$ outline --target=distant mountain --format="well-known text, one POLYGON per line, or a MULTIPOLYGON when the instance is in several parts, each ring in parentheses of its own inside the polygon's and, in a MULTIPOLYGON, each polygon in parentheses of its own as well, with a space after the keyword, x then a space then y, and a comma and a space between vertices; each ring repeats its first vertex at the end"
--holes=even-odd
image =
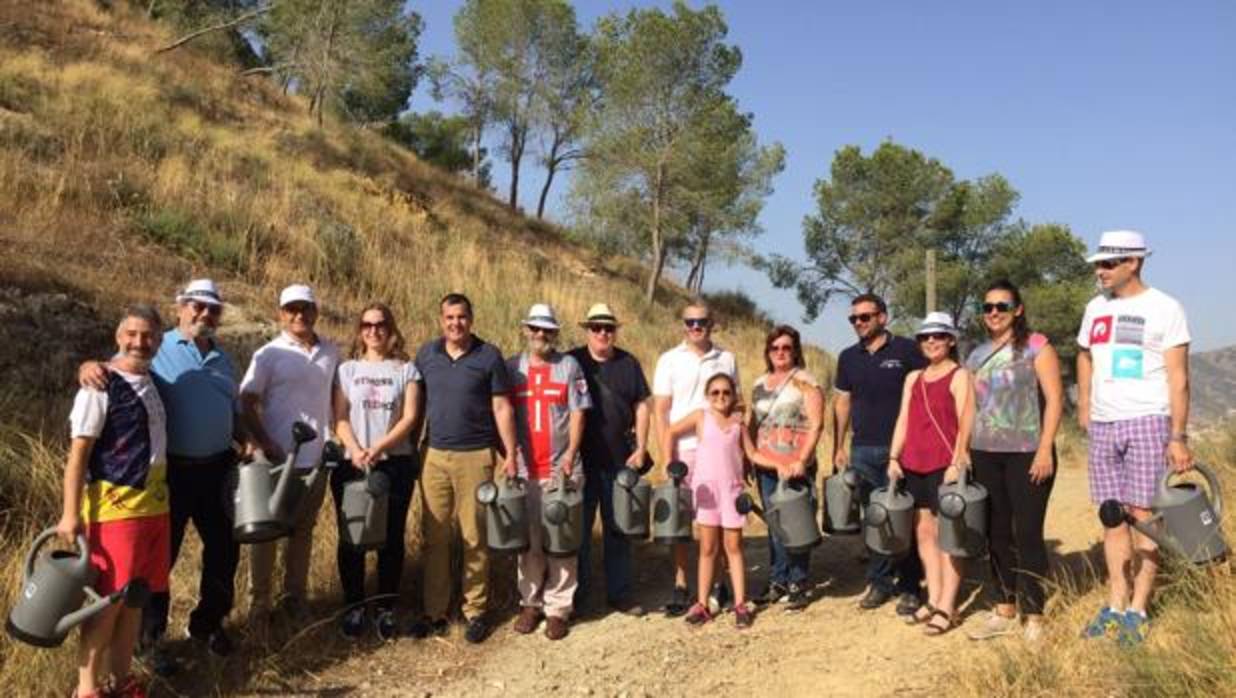
POLYGON ((1198 423, 1216 421, 1236 412, 1236 346, 1230 346, 1222 349, 1198 353, 1190 355, 1191 381, 1191 420, 1198 423))

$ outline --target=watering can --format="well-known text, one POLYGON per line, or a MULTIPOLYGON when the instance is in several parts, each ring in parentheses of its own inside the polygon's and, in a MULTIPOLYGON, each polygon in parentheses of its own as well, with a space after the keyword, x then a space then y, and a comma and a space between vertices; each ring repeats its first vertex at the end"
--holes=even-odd
POLYGON ((521 478, 506 478, 499 484, 491 480, 481 483, 476 490, 476 500, 486 508, 486 535, 488 548, 496 552, 519 553, 525 552, 529 547, 529 525, 526 500, 526 481, 521 478))
POLYGON ((375 469, 369 471, 366 476, 349 481, 343 487, 338 521, 339 529, 339 539, 354 548, 365 550, 371 550, 383 547, 386 541, 391 480, 387 473, 375 469))
POLYGON ((680 461, 673 461, 666 468, 671 479, 653 489, 652 500, 653 521, 652 526, 654 540, 659 543, 667 544, 691 542, 692 538, 693 509, 691 491, 682 484, 688 472, 686 464, 680 461))
POLYGON ((583 534, 582 516, 583 510, 583 492, 568 478, 560 474, 553 485, 541 497, 541 510, 542 546, 546 554, 557 557, 567 557, 575 555, 581 546, 583 534))
POLYGON ((773 493, 768 498, 766 511, 761 511, 746 492, 737 496, 735 504, 738 511, 743 514, 754 512, 764 520, 771 532, 790 554, 807 552, 822 541, 822 536, 816 522, 814 508, 811 501, 809 485, 802 481, 779 480, 773 493))
POLYGON ((650 512, 652 488, 649 482, 642 476, 645 472, 625 465, 615 475, 613 487, 613 514, 617 530, 628 537, 645 538, 649 533, 650 512))
POLYGON ((20 598, 8 617, 5 630, 16 639, 38 647, 55 647, 60 645, 72 629, 122 600, 128 608, 142 608, 150 593, 144 579, 136 578, 111 594, 102 597, 91 588, 99 573, 90 563, 88 543, 84 535, 79 534, 76 540, 77 552, 54 551, 44 558, 39 558, 38 554, 43 545, 56 536, 56 530, 52 528, 42 532, 35 540, 25 559, 20 598), (90 604, 81 606, 88 598, 90 604))
POLYGON ((858 489, 860 476, 853 469, 847 468, 828 477, 824 482, 825 508, 825 530, 831 534, 858 534, 862 528, 860 517, 858 489))
POLYGON ((1173 471, 1167 470, 1160 477, 1157 491, 1151 502, 1152 517, 1144 521, 1135 521, 1115 499, 1102 502, 1099 512, 1102 523, 1110 529, 1127 522, 1162 547, 1195 564, 1203 564, 1224 559, 1228 550, 1220 529, 1220 519, 1223 510, 1220 484, 1213 470, 1200 463, 1193 465, 1206 479, 1212 502, 1201 488, 1192 483, 1183 482, 1172 485, 1173 471))
POLYGON ((899 489, 897 480, 887 486, 874 490, 864 513, 864 542, 873 552, 892 557, 902 555, 910 549, 913 530, 913 497, 899 489))
POLYGON ((963 468, 955 482, 941 485, 938 490, 938 545, 945 552, 955 557, 968 558, 980 557, 986 553, 989 497, 986 489, 981 484, 968 482, 968 469, 963 468))
POLYGON ((298 421, 292 425, 294 448, 281 465, 275 466, 259 451, 250 462, 238 464, 233 470, 227 490, 231 495, 229 509, 233 515, 233 538, 239 543, 262 543, 290 534, 306 494, 320 476, 323 462, 341 460, 342 455, 337 444, 329 442, 325 445, 323 459, 313 467, 307 476, 298 475, 293 464, 302 445, 317 438, 317 432, 306 423, 298 421))

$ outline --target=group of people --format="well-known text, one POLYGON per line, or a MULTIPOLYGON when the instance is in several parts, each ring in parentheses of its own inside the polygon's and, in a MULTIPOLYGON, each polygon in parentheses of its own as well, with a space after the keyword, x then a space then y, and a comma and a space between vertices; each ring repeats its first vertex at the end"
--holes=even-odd
MULTIPOLYGON (((192 280, 176 297, 176 326, 166 330, 152 305, 127 307, 116 331, 117 353, 109 361, 83 363, 73 411, 60 534, 66 541, 85 533, 102 594, 142 577, 154 594, 144 610, 114 607, 83 625, 77 695, 143 695, 129 668, 135 646, 159 674, 176 670, 165 644, 169 604, 168 579, 190 519, 202 541, 201 580, 186 632, 203 649, 223 657, 234 648, 223 624, 232 607, 239 549, 221 503, 231 466, 260 452, 276 463, 293 451, 292 424, 305 421, 317 436, 297 450, 294 466, 306 470, 320 462, 326 438, 342 443, 347 460, 309 488, 292 534, 280 541, 250 545, 250 622, 303 621, 314 525, 328 486, 338 508, 345 484, 377 469, 391 479, 386 542, 377 555, 377 594, 366 595, 364 553, 340 541, 337 562, 344 603, 338 626, 347 637, 445 634, 452 614, 451 543, 456 529, 463 541, 461 592, 465 639, 476 644, 489 635, 489 556, 476 488, 496 476, 525 479, 530 519, 538 520, 542 493, 567 481, 584 491, 584 530, 590 534, 600 513, 605 600, 618 613, 645 614, 633 591, 632 546, 614 524, 613 482, 620 468, 651 466, 649 439, 656 436, 662 460, 687 464, 698 542, 695 595, 690 592, 688 545, 676 544, 665 612, 699 626, 731 608, 738 628, 751 626, 756 608, 780 604, 793 613, 811 602, 810 553, 790 551, 770 534, 768 584, 748 599, 737 496, 751 479, 767 501, 781 481, 799 480, 815 496, 818 445, 826 419, 825 388, 806 369, 799 331, 782 324, 770 330, 764 343, 764 370, 744 402, 735 355, 712 342, 713 319, 706 303, 692 302, 681 312, 683 342, 659 357, 650 389, 638 359, 616 346, 621 325, 610 306, 598 302, 584 316, 585 344, 559 352, 561 323, 550 305, 534 304, 522 322, 525 348, 509 358, 473 332, 473 309, 467 296, 451 292, 440 300, 440 334, 410 355, 391 308, 376 302, 361 310, 346 357, 315 329, 320 307, 311 287, 291 285, 279 297, 280 335, 257 350, 241 379, 215 339, 224 305, 214 282, 192 280), (396 616, 409 505, 420 482, 423 574, 421 613, 402 624, 396 616), (283 547, 283 592, 275 605, 272 583, 277 549, 283 547)), ((885 302, 870 293, 853 298, 849 320, 859 340, 839 355, 833 397, 833 469, 853 468, 864 507, 878 487, 902 487, 914 500, 914 546, 904 557, 869 554, 862 609, 876 609, 896 598, 896 614, 936 636, 956 628, 963 561, 937 546, 937 489, 967 472, 989 491, 993 608, 969 630, 975 640, 1020 632, 1030 641, 1041 636, 1048 560, 1042 528, 1056 469, 1054 445, 1065 399, 1058 356, 1046 336, 1031 331, 1017 286, 1002 280, 987 288, 981 307, 986 339, 960 360, 960 331, 947 313, 929 312, 911 340, 890 333, 885 302)), ((1140 233, 1106 232, 1092 262, 1101 292, 1087 307, 1078 340, 1078 418, 1089 431, 1091 496, 1095 503, 1117 498, 1134 518, 1146 519, 1154 482, 1165 467, 1188 469, 1188 331, 1180 304, 1140 279, 1148 250, 1140 233)), ((540 526, 531 526, 529 548, 518 556, 516 632, 562 639, 591 589, 592 536, 586 534, 577 557, 550 556, 541 551, 540 526)), ((1103 534, 1111 599, 1084 632, 1135 641, 1144 637, 1157 560, 1153 542, 1124 525, 1103 534)))

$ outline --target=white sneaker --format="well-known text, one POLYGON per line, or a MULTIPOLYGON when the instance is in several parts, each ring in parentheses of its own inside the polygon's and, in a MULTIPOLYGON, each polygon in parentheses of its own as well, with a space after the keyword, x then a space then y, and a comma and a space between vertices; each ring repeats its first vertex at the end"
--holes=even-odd
POLYGON ((1015 616, 1011 618, 1003 616, 992 611, 987 613, 977 626, 967 632, 968 637, 973 640, 984 640, 1011 634, 1016 632, 1020 626, 1019 619, 1015 616))
POLYGON ((1036 644, 1042 640, 1045 633, 1042 621, 1029 621, 1025 624, 1023 632, 1023 638, 1027 643, 1036 644))

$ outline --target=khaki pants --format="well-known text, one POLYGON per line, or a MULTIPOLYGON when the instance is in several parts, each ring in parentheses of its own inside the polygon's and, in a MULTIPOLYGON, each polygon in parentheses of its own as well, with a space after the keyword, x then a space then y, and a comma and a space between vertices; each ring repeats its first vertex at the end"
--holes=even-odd
POLYGON ((569 619, 578 580, 577 570, 578 556, 563 557, 547 555, 543 549, 543 531, 540 524, 542 495, 552 484, 552 480, 530 481, 527 488, 527 510, 530 522, 529 531, 529 550, 518 555, 518 588, 521 599, 521 606, 542 608, 547 616, 569 619))
POLYGON ((463 613, 469 619, 482 615, 486 610, 488 599, 488 578, 489 570, 484 513, 475 496, 476 487, 493 476, 496 460, 495 452, 491 449, 467 451, 448 451, 429 448, 425 457, 421 478, 421 495, 423 499, 424 575, 424 613, 431 619, 446 618, 453 586, 450 577, 450 555, 451 535, 456 521, 463 541, 463 613))
POLYGON ((307 492, 291 535, 285 539, 250 545, 250 612, 268 610, 270 606, 276 549, 283 542, 284 583, 283 588, 284 594, 302 601, 306 599, 308 575, 312 548, 312 535, 325 494, 329 477, 328 473, 320 472, 312 487, 307 492))

